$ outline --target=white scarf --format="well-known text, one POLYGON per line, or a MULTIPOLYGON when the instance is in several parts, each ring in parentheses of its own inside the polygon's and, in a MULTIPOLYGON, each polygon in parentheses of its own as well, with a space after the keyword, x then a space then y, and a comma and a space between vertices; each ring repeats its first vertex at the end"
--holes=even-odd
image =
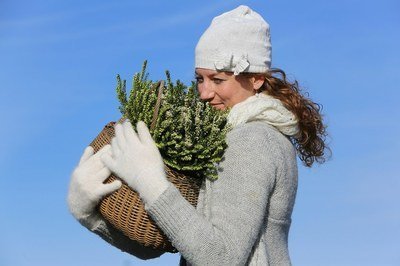
POLYGON ((295 136, 299 132, 298 121, 294 114, 285 108, 280 100, 277 99, 264 93, 259 93, 233 106, 227 118, 229 124, 234 127, 253 121, 263 121, 270 125, 272 125, 285 135, 290 136, 295 136))

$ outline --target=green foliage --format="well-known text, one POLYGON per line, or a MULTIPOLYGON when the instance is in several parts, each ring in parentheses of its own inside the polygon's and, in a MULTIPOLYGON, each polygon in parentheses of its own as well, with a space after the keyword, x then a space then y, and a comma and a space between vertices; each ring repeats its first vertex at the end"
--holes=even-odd
POLYGON ((226 121, 227 112, 215 109, 207 103, 200 100, 194 82, 188 87, 177 79, 175 85, 171 80, 170 73, 166 71, 166 87, 160 90, 164 82, 154 82, 148 79, 148 75, 146 71, 147 61, 145 61, 141 72, 134 75, 131 89, 128 96, 126 89, 126 81, 121 81, 120 76, 117 76, 117 96, 121 104, 119 108, 124 117, 128 118, 134 127, 138 121, 143 121, 150 127, 153 121, 154 127, 149 130, 159 149, 165 164, 177 170, 189 171, 198 176, 205 176, 213 180, 217 178, 216 165, 221 161, 226 145, 225 139, 228 129, 226 121), (161 96, 161 104, 156 115, 155 113, 157 100, 159 92, 161 96))

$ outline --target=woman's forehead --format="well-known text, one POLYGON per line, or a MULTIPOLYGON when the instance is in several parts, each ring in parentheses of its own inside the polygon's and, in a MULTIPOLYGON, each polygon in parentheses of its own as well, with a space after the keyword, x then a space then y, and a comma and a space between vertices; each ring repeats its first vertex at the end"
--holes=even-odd
POLYGON ((234 73, 223 71, 219 71, 211 69, 200 68, 196 68, 195 70, 195 74, 205 76, 214 76, 219 74, 222 75, 230 76, 234 73))

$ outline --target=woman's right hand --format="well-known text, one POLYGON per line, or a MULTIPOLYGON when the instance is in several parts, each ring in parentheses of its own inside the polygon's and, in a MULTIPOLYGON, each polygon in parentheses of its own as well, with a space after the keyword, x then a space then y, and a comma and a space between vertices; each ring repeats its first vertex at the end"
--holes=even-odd
POLYGON ((111 153, 110 145, 106 145, 95 154, 93 148, 89 146, 85 150, 78 165, 72 173, 67 200, 70 211, 76 219, 91 230, 95 227, 98 222, 102 220, 101 216, 96 210, 97 205, 103 197, 117 190, 121 187, 122 183, 118 180, 106 184, 102 183, 111 175, 110 171, 103 163, 100 159, 102 155, 111 153))

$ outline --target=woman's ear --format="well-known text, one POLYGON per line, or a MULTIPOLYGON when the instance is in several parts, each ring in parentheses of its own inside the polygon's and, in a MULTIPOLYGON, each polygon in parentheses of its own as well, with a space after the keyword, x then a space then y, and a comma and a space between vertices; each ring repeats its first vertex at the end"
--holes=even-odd
POLYGON ((261 74, 257 75, 253 75, 251 79, 251 81, 254 91, 258 91, 262 86, 263 85, 265 80, 265 76, 261 74))

